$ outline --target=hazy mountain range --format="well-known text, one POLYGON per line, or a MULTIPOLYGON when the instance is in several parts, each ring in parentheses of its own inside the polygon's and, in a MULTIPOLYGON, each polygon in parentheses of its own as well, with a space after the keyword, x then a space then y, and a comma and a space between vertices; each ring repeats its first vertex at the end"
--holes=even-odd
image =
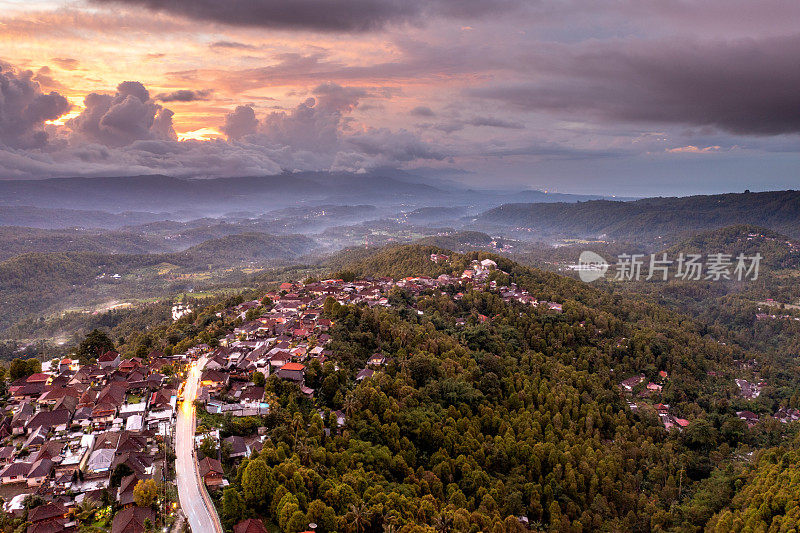
MULTIPOLYGON (((478 191, 461 187, 450 182, 433 180, 396 170, 387 170, 368 174, 317 172, 287 173, 282 175, 216 179, 186 179, 157 175, 128 177, 70 178, 0 181, 0 205, 37 207, 50 209, 59 208, 120 213, 131 211, 148 212, 169 212, 173 218, 183 220, 207 215, 218 216, 232 211, 257 213, 299 205, 338 204, 409 205, 426 206, 449 205, 474 205, 486 208, 515 200, 538 201, 576 201, 602 198, 597 196, 552 194, 536 191, 478 191)), ((120 225, 124 220, 102 221, 95 216, 88 221, 107 227, 120 225)), ((136 215, 128 214, 129 224, 136 223, 136 215)))
POLYGON ((605 252, 632 245, 638 251, 664 249, 689 233, 746 223, 797 238, 800 234, 800 191, 783 191, 621 201, 596 197, 528 191, 476 190, 464 188, 451 181, 388 170, 368 175, 313 172, 276 176, 194 180, 157 176, 0 181, 0 281, 6 310, 5 327, 19 320, 74 307, 90 308, 107 301, 153 297, 188 290, 219 289, 242 282, 252 271, 294 264, 318 264, 332 253, 353 248, 371 249, 388 244, 415 242, 456 250, 493 249, 537 262, 570 255, 572 247, 557 252, 550 245, 602 239, 605 252))

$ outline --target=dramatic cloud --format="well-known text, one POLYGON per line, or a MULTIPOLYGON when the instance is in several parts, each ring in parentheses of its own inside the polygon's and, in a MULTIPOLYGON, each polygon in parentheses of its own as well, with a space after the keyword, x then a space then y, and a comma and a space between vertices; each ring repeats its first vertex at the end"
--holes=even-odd
POLYGON ((184 89, 171 92, 172 93, 162 93, 157 95, 155 99, 165 102, 184 102, 203 101, 208 100, 213 93, 213 89, 199 90, 194 90, 184 89))
POLYGON ((48 136, 44 130, 45 122, 56 119, 68 112, 71 106, 65 97, 56 92, 44 93, 35 79, 34 73, 30 71, 17 72, 8 65, 0 63, 0 144, 14 148, 38 148, 47 144, 48 136))
POLYGON ((92 0, 97 4, 118 4, 144 7, 151 10, 167 12, 189 18, 240 26, 247 26, 324 31, 360 32, 378 29, 392 23, 418 22, 429 16, 474 17, 508 11, 525 3, 521 0, 298 0, 288 2, 280 0, 229 0, 222 2, 215 0, 92 0))
POLYGON ((301 149, 327 151, 335 150, 338 142, 341 113, 327 109, 313 98, 309 98, 289 112, 273 112, 266 116, 261 132, 265 138, 274 143, 286 145, 301 149))
POLYGON ((340 170, 359 171, 380 166, 400 164, 416 160, 432 159, 441 160, 445 155, 409 131, 403 130, 393 131, 387 128, 349 129, 349 114, 356 109, 362 99, 379 96, 385 98, 392 91, 369 91, 360 87, 346 87, 333 83, 325 83, 313 89, 313 97, 307 98, 288 111, 276 111, 269 113, 259 121, 253 108, 249 106, 240 106, 226 116, 224 125, 220 128, 236 146, 259 147, 283 168, 290 170, 340 170))
POLYGON ((172 126, 172 111, 164 108, 150 99, 149 93, 141 82, 128 81, 119 84, 115 95, 91 93, 84 99, 85 108, 80 115, 68 121, 67 125, 73 132, 86 140, 112 147, 121 147, 140 140, 176 140, 177 137, 172 126))
POLYGON ((356 87, 345 87, 332 83, 317 86, 313 92, 314 98, 308 98, 289 111, 276 111, 268 114, 260 125, 256 119, 254 111, 251 107, 241 106, 227 116, 222 130, 230 140, 237 140, 249 134, 257 132, 262 139, 270 143, 288 146, 295 149, 328 152, 335 151, 338 147, 343 115, 355 109, 361 99, 369 95, 365 89, 356 87))
POLYGON ((221 127, 221 131, 226 134, 229 140, 238 140, 247 135, 256 133, 259 123, 255 116, 253 108, 249 106, 238 106, 234 111, 226 116, 224 125, 221 127))
MULTIPOLYGON (((30 71, 18 73, 7 66, 0 73, 0 179, 79 175, 129 175, 159 173, 182 176, 235 176, 279 173, 285 170, 361 170, 389 164, 399 164, 420 159, 442 159, 444 155, 408 131, 383 129, 352 130, 350 115, 364 98, 390 96, 392 91, 347 87, 331 83, 319 85, 312 90, 313 97, 307 98, 288 111, 271 111, 259 121, 252 106, 239 106, 226 116, 222 131, 229 140, 178 141, 173 126, 173 112, 154 101, 146 87, 141 82, 127 81, 119 84, 114 94, 90 93, 84 98, 84 110, 66 122, 47 125, 55 139, 48 144, 44 124, 63 115, 70 107, 65 98, 56 93, 44 94, 30 71)), ((169 99, 173 94, 157 97, 169 99)))
POLYGON ((380 165, 469 167, 476 186, 484 176, 531 186, 560 187, 562 183, 582 192, 632 193, 633 183, 647 183, 651 193, 673 193, 677 183, 725 189, 727 179, 763 176, 772 184, 797 182, 800 83, 799 4, 796 0, 562 0, 555 2, 516 0, 236 0, 93 0, 70 2, 45 0, 7 3, 0 16, 0 40, 6 53, 34 74, 27 79, 43 95, 53 92, 88 104, 55 120, 23 121, 11 128, 8 121, 23 116, 19 105, 0 104, 0 175, 110 173, 118 160, 121 172, 217 175, 311 169, 363 170, 380 165), (122 80, 138 80, 151 88, 148 94, 141 85, 108 91, 122 80))
POLYGON ((738 134, 769 135, 800 132, 800 71, 797 67, 797 59, 800 55, 800 35, 785 37, 740 40, 732 42, 694 42, 689 40, 657 42, 631 42, 623 41, 574 47, 554 47, 546 57, 533 57, 532 63, 543 81, 492 86, 467 90, 468 94, 503 101, 525 110, 550 112, 571 116, 587 116, 606 121, 619 121, 710 126, 738 134))
POLYGON ((38 83, 43 90, 47 90, 64 91, 66 88, 59 82, 52 77, 52 70, 47 66, 43 66, 37 70, 33 80, 38 83))

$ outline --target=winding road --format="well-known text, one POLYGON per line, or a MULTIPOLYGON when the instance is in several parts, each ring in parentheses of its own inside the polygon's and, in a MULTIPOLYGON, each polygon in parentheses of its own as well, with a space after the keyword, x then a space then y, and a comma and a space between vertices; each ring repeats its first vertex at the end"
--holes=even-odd
POLYGON ((196 397, 200 375, 208 359, 204 357, 193 363, 189 371, 184 388, 183 400, 178 411, 175 434, 176 466, 177 485, 181 507, 188 521, 193 533, 224 533, 219 518, 212 502, 200 477, 194 450, 194 438, 196 421, 194 401, 196 397))

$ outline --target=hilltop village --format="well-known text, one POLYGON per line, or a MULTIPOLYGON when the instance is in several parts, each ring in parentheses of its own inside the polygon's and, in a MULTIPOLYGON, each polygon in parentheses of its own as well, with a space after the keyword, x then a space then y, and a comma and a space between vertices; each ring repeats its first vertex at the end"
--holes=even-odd
MULTIPOLYGON (((112 533, 138 533, 157 527, 171 527, 176 523, 178 499, 172 485, 174 457, 173 431, 187 367, 202 356, 206 361, 200 379, 197 448, 224 448, 226 460, 243 458, 261 449, 265 436, 255 425, 247 437, 233 436, 220 440, 220 432, 213 422, 225 419, 254 420, 271 412, 269 400, 265 395, 264 380, 272 375, 297 385, 302 393, 312 399, 316 391, 306 385, 305 375, 309 365, 337 359, 330 347, 332 321, 324 316, 326 303, 390 307, 390 292, 397 287, 411 294, 447 287, 497 291, 506 300, 542 307, 555 314, 563 311, 560 303, 537 300, 515 285, 501 286, 487 278, 498 267, 493 260, 476 261, 459 276, 419 277, 284 283, 259 300, 245 301, 219 313, 242 323, 212 346, 202 343, 181 354, 166 355, 156 350, 143 357, 124 359, 113 349, 99 354, 93 364, 82 364, 76 359, 66 358, 33 366, 8 384, 5 416, 0 423, 0 460, 5 519, 24 519, 29 533, 78 531, 87 520, 109 523, 112 533)), ((215 457, 199 453, 198 470, 203 483, 212 490, 226 485, 220 453, 215 457)), ((377 352, 356 376, 356 382, 371 377, 388 363, 385 356, 377 352)), ((341 411, 333 413, 338 429, 346 424, 345 413, 341 411)), ((433 254, 430 261, 448 261, 448 256, 433 254)), ((481 323, 490 319, 484 315, 476 316, 481 323)), ((459 300, 464 292, 455 292, 452 297, 459 300)), ((184 308, 175 320, 187 313, 184 308)), ((247 527, 258 527, 249 521, 247 527)))
MULTIPOLYGON (((260 420, 269 415, 275 399, 264 387, 270 375, 296 386, 300 393, 313 401, 317 391, 306 381, 308 371, 331 361, 335 366, 339 356, 332 347, 330 305, 392 306, 392 292, 399 289, 412 296, 432 291, 460 300, 467 291, 491 291, 507 302, 516 302, 555 314, 563 313, 562 303, 537 299, 514 284, 502 285, 489 277, 498 267, 492 259, 474 262, 458 276, 357 279, 283 283, 257 300, 244 301, 221 311, 217 315, 239 325, 210 344, 193 345, 186 353, 169 355, 153 350, 148 356, 124 359, 115 351, 102 352, 92 365, 68 358, 46 363, 9 382, 4 417, 0 424, 0 459, 5 518, 24 521, 28 533, 80 531, 87 522, 105 523, 113 533, 138 533, 159 527, 180 529, 184 524, 174 484, 174 433, 187 370, 201 358, 203 363, 197 394, 197 431, 194 439, 198 484, 211 491, 228 486, 229 466, 261 450, 267 437, 260 420)), ((670 407, 657 400, 669 377, 664 370, 651 382, 642 373, 625 379, 618 385, 632 412, 645 405, 654 408, 666 429, 683 430, 691 421, 671 414, 670 407)), ((375 352, 355 376, 356 382, 371 378, 388 364, 387 355, 375 352)), ((326 433, 341 432, 347 423, 346 411, 319 412, 327 422, 326 433)), ((757 398, 759 385, 736 379, 743 398, 757 398)), ((259 520, 247 520, 235 526, 234 531, 266 531, 259 520)), ((800 419, 798 410, 784 408, 774 416, 783 423, 800 419)), ((746 410, 736 414, 751 427, 759 420, 756 415, 746 410)), ((449 261, 448 255, 432 254, 430 260, 437 263, 449 261)), ((472 319, 479 324, 493 319, 479 313, 472 319)))

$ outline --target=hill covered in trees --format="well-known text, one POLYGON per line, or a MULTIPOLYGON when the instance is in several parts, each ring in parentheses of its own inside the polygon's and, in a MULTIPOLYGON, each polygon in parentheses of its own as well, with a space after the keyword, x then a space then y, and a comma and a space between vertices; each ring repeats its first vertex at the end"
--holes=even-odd
POLYGON ((101 231, 41 229, 24 227, 0 226, 0 261, 22 254, 37 252, 90 252, 116 254, 134 254, 161 253, 171 251, 171 247, 164 240, 126 231, 101 231))
POLYGON ((793 531, 800 522, 800 452, 795 441, 791 450, 781 447, 771 449, 759 454, 753 464, 738 476, 733 478, 734 482, 748 481, 732 500, 730 507, 718 513, 710 520, 707 530, 716 533, 722 533, 750 531, 793 531))
POLYGON ((503 205, 480 214, 474 225, 479 228, 526 228, 538 235, 557 236, 573 236, 593 238, 604 235, 614 239, 635 242, 655 242, 660 237, 672 237, 690 231, 700 231, 738 224, 749 224, 764 227, 796 238, 800 237, 800 191, 776 191, 770 192, 663 198, 653 198, 624 202, 601 200, 572 203, 529 204, 517 203, 503 205))
POLYGON ((174 293, 189 290, 198 285, 226 284, 239 286, 246 278, 244 271, 250 268, 292 261, 309 252, 315 245, 315 241, 302 235, 277 236, 254 233, 212 239, 181 252, 153 254, 120 254, 93 252, 74 252, 28 253, 15 256, 0 263, 0 301, 5 311, 0 317, 0 331, 27 317, 37 317, 44 313, 128 298, 162 297, 174 293))
MULTIPOLYGON (((242 321, 224 310, 306 274, 352 278, 458 275, 476 259, 492 258, 500 267, 488 277, 496 286, 447 286, 419 291, 391 289, 388 307, 326 303, 324 317, 332 319, 331 361, 309 364, 305 383, 317 391, 311 399, 293 385, 272 376, 265 384, 272 411, 262 422, 268 437, 262 450, 237 465, 222 455, 230 486, 215 495, 225 525, 247 516, 259 516, 286 532, 304 531, 314 521, 318 531, 578 531, 764 531, 769 524, 790 525, 795 517, 793 424, 783 425, 771 416, 779 407, 799 407, 797 366, 780 363, 756 346, 744 343, 725 324, 706 323, 659 305, 646 294, 618 292, 611 287, 589 285, 485 252, 455 253, 428 244, 345 251, 317 270, 286 269, 253 276, 262 288, 242 296, 214 299, 208 308, 196 300, 194 313, 173 323, 164 304, 96 316, 91 325, 107 331, 125 357, 154 350, 178 354, 197 342, 212 343, 242 321), (561 303, 562 313, 504 298, 499 288, 513 284, 537 299, 561 303), (734 378, 766 381, 759 399, 742 399, 734 378), (388 362, 371 377, 357 382, 355 376, 374 352, 383 354, 388 362), (665 404, 670 416, 687 421, 685 428, 666 429, 656 406, 665 404), (619 386, 624 379, 641 374, 645 380, 629 394, 619 386), (746 408, 762 418, 750 427, 736 415, 746 408), (449 254, 449 261, 432 263, 430 253, 449 254), (660 392, 646 390, 645 383, 661 384, 660 392), (341 428, 334 411, 345 415, 341 428)), ((250 426, 222 421, 222 437, 238 433, 250 426)))
MULTIPOLYGON (((322 531, 438 530, 443 531, 603 531, 700 531, 714 515, 737 507, 740 487, 749 487, 747 474, 735 484, 727 472, 739 472, 747 452, 779 443, 786 428, 769 417, 750 429, 735 412, 756 405, 740 398, 733 378, 744 375, 737 362, 762 357, 729 341, 724 328, 712 328, 636 296, 625 297, 548 272, 527 268, 499 256, 478 252, 461 255, 425 245, 387 247, 332 266, 357 278, 457 274, 475 259, 493 258, 500 268, 489 276, 497 287, 411 291, 396 288, 389 294, 390 307, 326 304, 326 315, 334 321, 331 346, 336 362, 310 364, 305 383, 317 391, 313 401, 275 376, 267 380, 267 391, 275 400, 264 450, 230 470, 231 485, 218 497, 224 521, 230 524, 251 512, 267 518, 284 531, 298 531, 311 521, 322 531), (538 299, 562 303, 563 314, 503 299, 498 287, 513 284, 538 299), (373 353, 386 355, 387 366, 361 382, 353 378, 373 353), (668 404, 669 414, 687 420, 686 428, 666 430, 655 404, 668 404), (642 386, 626 396, 619 382, 642 373, 642 386), (435 251, 452 256, 448 263, 432 263, 428 256, 435 251), (662 384, 662 391, 643 393, 647 381, 662 384), (332 411, 344 412, 346 423, 340 430, 332 411)), ((795 401, 790 390, 766 390, 760 410, 795 401)))

